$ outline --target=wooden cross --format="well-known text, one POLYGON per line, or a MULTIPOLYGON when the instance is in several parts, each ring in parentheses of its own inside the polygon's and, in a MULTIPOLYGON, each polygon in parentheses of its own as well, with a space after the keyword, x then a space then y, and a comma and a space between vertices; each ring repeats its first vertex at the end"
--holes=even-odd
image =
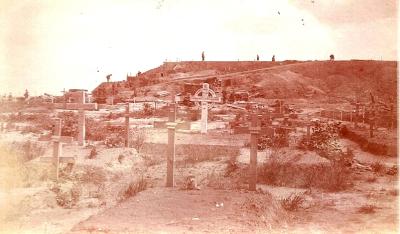
POLYGON ((200 90, 202 94, 201 96, 194 95, 196 96, 190 96, 190 101, 195 102, 201 102, 201 133, 207 133, 208 110, 208 102, 221 103, 221 97, 209 97, 209 92, 213 93, 213 91, 209 89, 209 84, 207 83, 203 83, 203 85, 202 89, 197 91, 198 94, 200 90))
POLYGON ((78 118, 78 134, 77 138, 79 145, 84 146, 85 144, 85 110, 97 110, 97 103, 85 103, 85 91, 77 91, 73 93, 76 95, 77 102, 75 103, 67 103, 66 108, 66 109, 73 110, 78 110, 79 117, 78 118))
POLYGON ((74 140, 73 139, 72 137, 65 136, 61 136, 61 119, 57 118, 55 119, 54 120, 54 131, 53 136, 50 138, 53 142, 53 157, 41 157, 40 160, 42 162, 50 162, 53 164, 55 172, 55 180, 58 181, 59 175, 59 163, 74 163, 76 158, 72 157, 63 157, 62 154, 62 144, 65 143, 70 143, 74 140))
POLYGON ((174 173, 175 153, 175 133, 177 124, 176 121, 176 105, 175 103, 171 103, 169 107, 169 122, 167 123, 168 133, 168 139, 167 160, 167 174, 166 187, 173 187, 174 185, 174 173))
POLYGON ((257 113, 252 113, 251 116, 251 121, 250 126, 246 127, 238 127, 234 128, 234 132, 238 133, 236 134, 245 133, 250 134, 250 165, 249 170, 250 168, 249 177, 250 175, 249 184, 249 190, 255 191, 256 189, 257 177, 257 158, 258 144, 258 140, 260 133, 263 135, 274 136, 274 130, 273 128, 265 127, 260 127, 260 124, 257 113))

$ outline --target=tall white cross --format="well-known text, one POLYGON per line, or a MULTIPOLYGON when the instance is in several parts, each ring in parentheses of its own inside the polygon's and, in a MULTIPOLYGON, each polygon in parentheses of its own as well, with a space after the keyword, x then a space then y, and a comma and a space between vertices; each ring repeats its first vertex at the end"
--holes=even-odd
POLYGON ((78 110, 79 115, 78 120, 78 134, 77 138, 79 145, 84 146, 85 144, 85 110, 97 110, 97 103, 85 103, 85 91, 77 91, 73 93, 76 100, 76 103, 67 103, 66 108, 66 109, 73 110, 78 110))
MULTIPOLYGON (((197 102, 201 102, 201 133, 207 133, 208 109, 208 102, 220 103, 221 101, 221 97, 209 97, 210 92, 211 94, 215 93, 209 88, 209 84, 207 83, 203 83, 203 86, 201 90, 201 96, 197 95, 193 96, 190 97, 190 101, 197 102)), ((200 90, 196 92, 198 94, 200 90)))

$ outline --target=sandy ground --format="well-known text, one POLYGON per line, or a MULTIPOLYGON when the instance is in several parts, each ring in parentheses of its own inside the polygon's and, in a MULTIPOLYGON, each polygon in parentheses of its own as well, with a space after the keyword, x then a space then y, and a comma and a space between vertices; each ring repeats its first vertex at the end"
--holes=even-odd
MULTIPOLYGON (((59 207, 55 201, 55 194, 49 190, 53 184, 50 180, 38 183, 33 186, 0 191, 1 222, 2 226, 0 233, 200 233, 361 233, 397 233, 398 207, 398 181, 397 176, 360 170, 355 171, 354 187, 335 193, 314 189, 310 191, 306 189, 271 186, 259 184, 260 192, 248 192, 246 182, 238 186, 231 178, 223 176, 229 155, 225 155, 221 158, 176 168, 176 188, 165 188, 166 164, 163 155, 152 155, 160 160, 153 165, 146 166, 144 158, 133 149, 98 147, 98 156, 94 159, 87 159, 91 149, 72 144, 64 146, 63 151, 64 155, 73 156, 77 159, 75 173, 88 166, 98 167, 105 170, 107 177, 104 204, 90 196, 83 196, 77 206, 70 208, 59 207), (121 202, 115 200, 120 190, 130 181, 139 176, 143 176, 150 181, 149 188, 135 196, 121 202), (299 211, 286 211, 280 205, 280 200, 293 193, 302 194, 306 200, 299 211), (201 190, 180 190, 185 177, 193 174, 201 190), (358 210, 364 205, 373 205, 376 209, 371 213, 363 213, 358 210), (121 164, 118 159, 121 154, 126 156, 121 164)), ((244 146, 248 139, 248 135, 232 135, 223 131, 211 131, 208 135, 181 133, 176 133, 177 144, 198 144, 244 146)), ((389 167, 398 163, 396 158, 377 156, 364 152, 353 142, 341 138, 340 143, 343 147, 351 146, 358 161, 368 164, 378 161, 389 167)), ((326 163, 326 159, 312 152, 304 152, 292 148, 281 151, 283 158, 305 164, 315 164, 326 163)), ((38 135, 10 132, 1 135, 1 142, 36 140, 38 135)), ((147 143, 167 143, 167 131, 163 129, 149 129, 147 143)), ((242 164, 249 164, 249 148, 242 147, 236 161, 242 164)), ((272 155, 268 150, 259 152, 259 163, 265 162, 272 155)), ((44 155, 51 156, 51 143, 42 142, 48 147, 44 155)), ((32 163, 39 163, 37 158, 32 163)))

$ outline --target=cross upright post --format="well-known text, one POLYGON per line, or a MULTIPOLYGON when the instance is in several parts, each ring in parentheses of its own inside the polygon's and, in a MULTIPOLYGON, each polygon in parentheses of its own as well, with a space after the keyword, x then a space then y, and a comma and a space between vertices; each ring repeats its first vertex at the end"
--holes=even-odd
POLYGON ((202 92, 201 111, 201 133, 206 133, 207 131, 208 112, 208 104, 206 100, 207 100, 209 91, 209 85, 208 83, 204 83, 203 85, 202 92))
POLYGON ((258 143, 258 139, 260 135, 266 135, 271 138, 274 137, 275 131, 273 128, 267 126, 263 127, 260 127, 260 122, 258 117, 260 117, 255 113, 250 113, 250 126, 246 127, 234 127, 234 134, 250 134, 250 151, 249 180, 249 190, 254 191, 256 190, 257 176, 257 159, 258 143))
POLYGON ((256 114, 252 112, 251 117, 251 124, 249 129, 250 133, 250 145, 251 143, 250 150, 250 169, 249 190, 254 191, 256 191, 257 177, 257 160, 258 140, 258 136, 261 129, 258 125, 258 119, 256 114))
POLYGON ((168 139, 167 160, 167 176, 166 187, 173 187, 174 185, 174 173, 175 153, 175 130, 177 125, 176 120, 176 106, 175 102, 170 104, 169 113, 169 122, 167 123, 168 133, 168 139))
POLYGON ((125 121, 126 134, 125 143, 125 147, 127 147, 128 149, 130 142, 130 110, 129 103, 130 102, 126 103, 125 121))

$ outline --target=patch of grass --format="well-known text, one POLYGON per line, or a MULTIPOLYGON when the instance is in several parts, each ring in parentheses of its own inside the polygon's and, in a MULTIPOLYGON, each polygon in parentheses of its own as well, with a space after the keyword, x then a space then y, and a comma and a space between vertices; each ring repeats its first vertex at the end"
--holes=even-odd
POLYGON ((376 212, 376 208, 378 208, 374 205, 373 205, 368 204, 364 205, 360 207, 359 206, 358 213, 368 214, 371 214, 376 212))
POLYGON ((147 189, 148 185, 148 181, 145 178, 141 177, 138 180, 130 182, 128 186, 119 192, 119 201, 121 202, 129 198, 134 196, 138 193, 147 189))
POLYGON ((107 176, 105 171, 104 169, 100 167, 90 166, 85 166, 83 169, 83 173, 79 175, 78 176, 78 180, 83 183, 92 183, 96 185, 100 185, 104 184, 107 180, 107 176))
POLYGON ((263 183, 278 186, 282 186, 304 188, 320 188, 332 192, 344 190, 352 185, 352 177, 351 172, 349 169, 338 163, 311 165, 300 165, 290 162, 280 162, 277 160, 272 160, 265 163, 258 169, 258 179, 260 183, 263 183))
POLYGON ((270 194, 259 194, 262 196, 252 197, 254 196, 248 197, 246 197, 246 198, 241 206, 241 208, 247 211, 248 212, 255 212, 258 216, 265 215, 265 214, 269 209, 269 203, 273 202, 272 201, 272 195, 270 194))
POLYGON ((397 175, 398 171, 398 169, 396 165, 393 165, 393 166, 389 168, 386 172, 387 175, 397 175))
POLYGON ((236 171, 239 167, 236 161, 236 157, 229 157, 231 158, 227 161, 227 165, 225 171, 225 176, 229 176, 236 171))
POLYGON ((183 155, 183 158, 179 161, 176 162, 180 165, 183 165, 184 167, 195 164, 201 162, 208 161, 212 161, 220 159, 222 157, 233 157, 239 155, 239 148, 230 146, 206 145, 195 145, 189 144, 187 145, 181 145, 177 150, 177 154, 183 155))
POLYGON ((371 164, 372 171, 376 173, 380 173, 384 171, 385 167, 381 162, 377 161, 371 164))
POLYGON ((164 160, 158 155, 152 155, 142 154, 141 157, 143 158, 145 166, 148 167, 154 166, 159 164, 164 160))
POLYGON ((56 200, 57 204, 61 207, 70 209, 76 205, 79 201, 82 193, 82 188, 80 185, 74 184, 71 188, 67 189, 61 189, 59 185, 57 185, 51 189, 56 195, 56 200))
POLYGON ((143 129, 135 129, 135 130, 130 132, 130 141, 129 145, 134 148, 135 148, 138 153, 140 153, 144 146, 146 138, 147 138, 147 132, 143 129))
POLYGON ((281 205, 285 210, 290 211, 297 211, 300 207, 301 209, 301 205, 304 203, 305 199, 303 195, 299 194, 292 193, 287 197, 281 200, 281 205))
POLYGON ((198 190, 200 189, 197 184, 197 182, 194 176, 190 175, 186 177, 183 182, 182 187, 181 185, 180 189, 185 190, 198 190))

